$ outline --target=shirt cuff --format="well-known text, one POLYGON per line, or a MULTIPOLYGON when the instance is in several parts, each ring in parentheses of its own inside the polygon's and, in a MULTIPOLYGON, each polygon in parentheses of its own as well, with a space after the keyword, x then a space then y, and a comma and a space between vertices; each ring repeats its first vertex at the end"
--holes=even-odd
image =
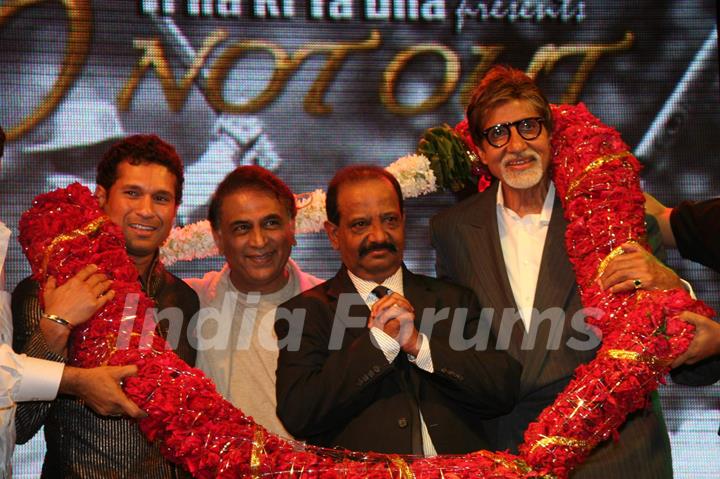
POLYGON ((682 278, 679 278, 681 282, 682 282, 685 289, 691 297, 693 300, 697 300, 697 298, 693 289, 690 283, 682 278))
POLYGON ((372 327, 370 330, 370 334, 383 353, 388 363, 392 363, 400 352, 400 345, 393 338, 377 327, 372 327))
POLYGON ((57 395, 65 364, 61 363, 34 358, 24 355, 20 355, 19 360, 23 366, 23 375, 15 399, 17 401, 46 401, 53 400, 57 395))
POLYGON ((11 235, 11 231, 0 221, 0 269, 5 262, 9 241, 11 235))
POLYGON ((11 305, 11 294, 5 291, 0 291, 0 344, 6 344, 11 345, 12 341, 12 328, 11 305))
POLYGON ((414 357, 408 353, 408 360, 419 368, 432 374, 434 371, 430 349, 430 344, 428 339, 424 333, 419 333, 419 340, 421 343, 417 357, 414 357))

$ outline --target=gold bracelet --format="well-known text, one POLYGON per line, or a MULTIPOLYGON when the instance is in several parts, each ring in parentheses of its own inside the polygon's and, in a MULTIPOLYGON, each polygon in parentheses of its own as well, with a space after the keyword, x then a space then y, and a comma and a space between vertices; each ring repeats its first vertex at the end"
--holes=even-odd
POLYGON ((46 319, 55 323, 66 327, 70 330, 74 329, 71 323, 64 319, 58 316, 53 314, 43 313, 41 317, 42 319, 46 319))

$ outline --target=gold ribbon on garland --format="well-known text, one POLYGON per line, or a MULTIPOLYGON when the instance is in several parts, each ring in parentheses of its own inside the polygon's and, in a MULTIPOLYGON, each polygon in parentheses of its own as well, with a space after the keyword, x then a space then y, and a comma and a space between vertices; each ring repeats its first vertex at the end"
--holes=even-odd
POLYGON ((265 435, 263 430, 259 425, 255 430, 252 445, 250 460, 250 474, 252 479, 260 479, 260 467, 262 463, 262 456, 266 454, 265 449, 265 435))
POLYGON ((609 358, 637 362, 641 362, 653 366, 664 366, 670 363, 668 360, 663 360, 654 356, 649 355, 633 351, 615 349, 611 349, 604 352, 609 358))
MULTIPOLYGON (((600 263, 598 267, 597 273, 597 277, 600 277, 604 272, 607 267, 612 260, 624 253, 622 246, 618 246, 611 251, 600 263)), ((635 245, 641 246, 639 242, 635 240, 629 240, 625 242, 635 245)))
POLYGON ((539 446, 544 448, 552 446, 560 446, 574 448, 587 449, 591 447, 588 441, 558 436, 545 436, 536 442, 532 447, 531 452, 535 451, 539 446))
POLYGON ((91 234, 98 230, 105 222, 109 220, 109 216, 103 215, 89 222, 83 226, 70 232, 57 235, 44 250, 43 255, 43 270, 44 272, 50 256, 59 243, 91 234))
MULTIPOLYGON (((623 152, 601 156, 588 164, 576 179, 571 182, 566 192, 565 199, 568 200, 571 196, 572 191, 579 185, 590 172, 606 164, 619 159, 621 160, 627 157, 631 157, 633 154, 627 151, 623 151, 623 152)), ((630 167, 630 166, 627 162, 623 161, 623 166, 630 167)))
POLYGON ((398 470, 399 474, 398 479, 415 479, 415 476, 407 462, 401 457, 396 455, 391 455, 393 456, 389 456, 390 461, 398 470))

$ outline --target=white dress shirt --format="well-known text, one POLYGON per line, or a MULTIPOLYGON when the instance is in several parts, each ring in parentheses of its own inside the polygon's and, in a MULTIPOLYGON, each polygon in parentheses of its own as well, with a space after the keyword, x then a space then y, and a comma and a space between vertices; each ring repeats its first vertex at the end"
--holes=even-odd
MULTIPOLYGON (((517 307, 523 321, 526 331, 530 330, 535 295, 544 247, 554 204, 556 189, 551 181, 541 212, 537 214, 529 214, 521 217, 514 211, 504 206, 503 186, 500 182, 497 194, 497 217, 499 234, 504 260, 509 281, 517 307)), ((679 278, 690 295, 695 298, 692 286, 685 279, 679 278)))
POLYGON ((541 212, 537 214, 530 214, 520 217, 516 212, 505 206, 503 194, 503 186, 500 182, 497 194, 497 216, 499 235, 506 269, 509 281, 518 310, 522 318, 526 331, 529 331, 537 284, 543 252, 555 198, 555 187, 551 181, 541 212))
MULTIPOLYGON (((14 416, 17 402, 35 400, 53 400, 57 393, 65 364, 28 357, 17 354, 13 351, 10 345, 12 338, 12 322, 10 306, 10 294, 4 290, 4 285, 0 284, 0 478, 11 477, 11 468, 10 464, 15 442, 14 416)), ((4 224, 0 222, 0 268, 4 264, 10 233, 4 224)))
MULTIPOLYGON (((380 284, 360 278, 348 270, 348 274, 353 284, 368 307, 372 309, 372 305, 380 299, 371 290, 380 285, 387 287, 392 291, 404 296, 402 268, 398 268, 396 272, 380 284)), ((382 351, 389 364, 393 362, 400 351, 400 344, 378 327, 372 327, 369 332, 382 351)), ((409 361, 418 367, 430 373, 434 372, 428 338, 423 333, 419 333, 420 349, 417 357, 407 354, 409 361)), ((437 454, 421 411, 419 411, 423 450, 423 454, 427 457, 437 456, 437 454)))

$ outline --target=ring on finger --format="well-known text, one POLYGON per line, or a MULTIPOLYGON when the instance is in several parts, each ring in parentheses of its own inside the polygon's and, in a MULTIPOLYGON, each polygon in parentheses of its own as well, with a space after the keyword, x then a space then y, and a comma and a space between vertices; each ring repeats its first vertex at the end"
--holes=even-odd
POLYGON ((635 289, 640 289, 642 286, 642 281, 639 279, 634 279, 633 281, 633 285, 635 289))

